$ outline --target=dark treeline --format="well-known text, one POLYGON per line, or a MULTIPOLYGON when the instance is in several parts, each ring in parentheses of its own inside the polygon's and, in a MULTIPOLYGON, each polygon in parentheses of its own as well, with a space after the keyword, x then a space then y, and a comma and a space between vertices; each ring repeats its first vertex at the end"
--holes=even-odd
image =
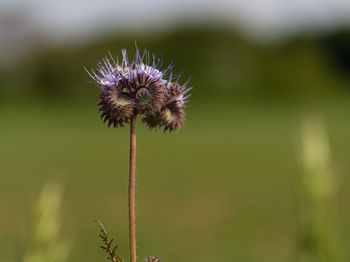
POLYGON ((231 29, 208 27, 181 27, 165 33, 145 35, 127 34, 104 37, 79 45, 71 45, 55 47, 45 45, 36 52, 17 63, 13 66, 0 71, 0 97, 32 97, 48 99, 60 99, 96 96, 96 90, 87 83, 89 79, 83 67, 95 67, 97 60, 109 52, 120 55, 120 48, 127 48, 132 56, 134 49, 134 41, 137 40, 140 48, 148 48, 164 54, 164 61, 165 65, 175 58, 177 63, 176 68, 178 72, 184 67, 183 81, 186 81, 188 77, 192 77, 192 85, 196 87, 193 91, 198 98, 212 95, 237 97, 241 96, 286 97, 322 96, 331 92, 346 92, 350 85, 350 81, 348 77, 350 70, 350 30, 342 30, 331 34, 314 36, 302 35, 290 37, 278 43, 268 44, 262 44, 248 39, 231 29))

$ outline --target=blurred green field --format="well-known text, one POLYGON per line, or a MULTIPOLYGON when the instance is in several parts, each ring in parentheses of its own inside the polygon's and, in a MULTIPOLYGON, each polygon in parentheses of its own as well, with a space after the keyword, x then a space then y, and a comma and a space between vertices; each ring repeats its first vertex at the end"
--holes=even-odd
POLYGON ((146 256, 157 255, 165 261, 245 261, 273 262, 296 261, 298 228, 297 183, 301 174, 300 123, 307 114, 319 115, 327 125, 332 153, 331 166, 340 181, 338 206, 340 241, 345 250, 350 243, 349 175, 350 133, 349 51, 350 30, 343 30, 317 35, 304 34, 296 35, 275 43, 259 43, 247 38, 240 32, 224 26, 204 25, 200 26, 186 26, 155 34, 117 34, 113 32, 86 41, 53 45, 44 42, 22 58, 0 69, 0 261, 11 262, 23 261, 23 256, 31 246, 30 240, 33 227, 31 211, 43 186, 49 181, 56 180, 64 185, 64 195, 61 216, 63 222, 61 236, 72 244, 72 252, 69 261, 104 261, 104 255, 98 247, 100 243, 97 226, 92 220, 99 218, 118 241, 122 256, 128 258, 128 223, 127 200, 129 129, 108 129, 99 119, 97 111, 98 89, 90 84, 84 67, 95 67, 98 60, 110 50, 112 54, 120 54, 120 48, 127 48, 132 56, 135 38, 139 45, 164 54, 165 65, 173 58, 177 62, 175 74, 184 66, 184 74, 181 83, 192 75, 193 97, 187 109, 188 123, 177 133, 171 135, 149 130, 138 122, 137 167, 137 241, 140 261, 146 256))
MULTIPOLYGON (((322 102, 313 103, 244 101, 215 97, 190 103, 188 109, 188 122, 178 133, 170 135, 148 130, 139 121, 137 147, 137 228, 138 256, 141 260, 148 255, 157 255, 165 261, 270 261, 293 261, 297 229, 294 184, 300 174, 298 146, 300 120, 306 113, 315 112, 324 117, 328 126, 332 152, 332 165, 341 180, 339 202, 341 239, 345 247, 350 244, 350 209, 347 202, 349 189, 350 123, 348 117, 350 112, 349 95, 335 98, 329 97, 322 102)), ((74 243, 70 261, 104 261, 103 253, 98 247, 97 228, 93 221, 96 217, 103 222, 109 232, 117 238, 122 256, 128 259, 127 206, 128 155, 128 129, 109 129, 98 119, 95 99, 76 104, 71 102, 46 104, 29 102, 7 102, 0 105, 0 153, 1 165, 0 188, 0 261, 17 261, 25 250, 30 229, 30 208, 34 203, 43 185, 49 180, 63 181, 64 195, 62 212, 63 226, 62 236, 74 243)))

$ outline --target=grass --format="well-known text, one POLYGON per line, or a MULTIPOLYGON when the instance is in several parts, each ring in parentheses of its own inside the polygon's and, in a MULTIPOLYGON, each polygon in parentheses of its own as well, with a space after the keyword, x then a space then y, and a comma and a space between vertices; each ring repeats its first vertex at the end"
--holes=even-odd
MULTIPOLYGON (((296 176, 300 174, 295 147, 301 117, 307 109, 291 103, 282 104, 236 103, 226 100, 213 104, 208 100, 194 103, 188 108, 189 120, 183 129, 172 135, 149 131, 139 122, 138 127, 136 199, 138 254, 140 261, 146 256, 157 255, 166 262, 175 261, 280 261, 290 261, 295 250, 296 224, 293 185, 296 176)), ((55 178, 62 181, 65 189, 63 203, 63 235, 74 242, 70 261, 103 261, 103 252, 98 248, 99 240, 93 219, 101 219, 111 235, 117 239, 122 257, 128 257, 127 228, 128 129, 108 129, 98 120, 95 105, 23 105, 15 107, 9 104, 3 104, 0 109, 0 142, 1 175, 0 180, 0 255, 0 260, 11 258, 17 247, 22 248, 26 247, 27 231, 30 207, 47 180, 55 178)), ((349 174, 348 157, 350 153, 349 119, 350 107, 345 100, 338 99, 320 103, 318 107, 328 123, 334 164, 342 178, 340 206, 340 225, 344 243, 350 243, 350 222, 350 209, 347 205, 349 174)))

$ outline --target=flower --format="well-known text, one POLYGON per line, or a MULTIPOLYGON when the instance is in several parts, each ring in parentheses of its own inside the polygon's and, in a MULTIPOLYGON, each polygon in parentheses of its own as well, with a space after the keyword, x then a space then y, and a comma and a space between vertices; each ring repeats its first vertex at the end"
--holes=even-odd
POLYGON ((149 256, 151 257, 147 257, 144 261, 145 262, 162 262, 162 260, 155 256, 149 256))
POLYGON ((162 71, 162 57, 158 57, 154 54, 150 55, 149 51, 145 50, 142 55, 136 45, 136 53, 132 61, 129 60, 126 50, 122 49, 122 61, 120 64, 117 56, 115 60, 112 56, 103 58, 98 64, 96 71, 92 69, 88 74, 101 89, 99 105, 99 111, 104 122, 107 122, 108 126, 123 127, 132 117, 140 114, 144 114, 143 121, 150 129, 163 127, 165 131, 176 131, 184 124, 185 120, 184 104, 189 95, 185 96, 187 92, 192 88, 187 87, 188 81, 182 86, 178 83, 181 73, 173 83, 173 72, 174 62, 162 71))
POLYGON ((166 88, 165 97, 165 101, 163 106, 159 112, 145 114, 143 121, 148 127, 150 129, 158 128, 163 127, 164 131, 177 131, 184 124, 186 115, 184 111, 185 105, 189 96, 189 95, 185 96, 191 88, 186 87, 188 82, 181 86, 176 82, 168 82, 166 88))
POLYGON ((184 124, 186 115, 184 111, 186 99, 189 97, 183 97, 189 90, 188 88, 186 91, 186 85, 181 87, 178 83, 169 83, 167 89, 165 108, 163 111, 164 121, 163 127, 164 125, 164 131, 168 130, 170 131, 177 130, 184 124))
POLYGON ((127 123, 134 112, 134 106, 135 102, 129 94, 122 91, 121 87, 115 86, 117 87, 111 86, 105 86, 103 90, 100 95, 100 101, 98 105, 100 105, 99 111, 101 112, 101 118, 104 122, 108 121, 108 126, 111 126, 113 124, 114 128, 119 126, 122 127, 127 123))

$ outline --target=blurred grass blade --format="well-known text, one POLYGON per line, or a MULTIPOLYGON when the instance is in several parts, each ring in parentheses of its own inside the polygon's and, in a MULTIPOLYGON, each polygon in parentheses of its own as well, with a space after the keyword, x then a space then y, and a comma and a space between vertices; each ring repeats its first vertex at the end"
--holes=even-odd
POLYGON ((338 241, 336 219, 337 221, 337 178, 331 169, 331 162, 329 142, 326 127, 324 123, 320 118, 313 116, 309 116, 304 119, 301 126, 301 154, 302 174, 297 186, 298 195, 299 219, 299 230, 298 253, 299 261, 316 262, 338 262, 342 261, 342 250, 338 241))
POLYGON ((47 183, 41 193, 37 203, 33 210, 34 216, 31 241, 29 245, 30 249, 25 255, 23 259, 24 262, 63 262, 67 261, 70 249, 68 243, 58 239, 61 226, 59 212, 60 214, 60 206, 62 198, 62 187, 56 183, 47 183))

